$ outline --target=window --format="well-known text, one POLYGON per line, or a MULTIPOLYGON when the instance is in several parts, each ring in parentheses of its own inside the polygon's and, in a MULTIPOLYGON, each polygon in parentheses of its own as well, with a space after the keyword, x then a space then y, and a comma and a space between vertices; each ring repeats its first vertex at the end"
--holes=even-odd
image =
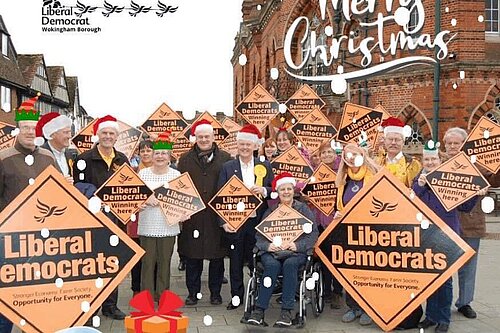
POLYGON ((45 72, 43 66, 44 65, 41 65, 37 67, 36 74, 42 77, 45 77, 45 72))
POLYGON ((497 33, 500 31, 499 28, 499 6, 500 0, 485 0, 485 31, 488 33, 497 33))
POLYGON ((497 96, 495 99, 495 106, 496 110, 500 111, 500 96, 497 96))
POLYGON ((413 31, 416 27, 418 23, 419 18, 418 13, 418 8, 416 7, 414 7, 412 11, 410 13, 410 19, 408 23, 408 29, 409 31, 413 31))
POLYGON ((6 112, 10 112, 11 110, 11 93, 10 88, 4 87, 5 86, 0 86, 1 87, 0 92, 0 107, 6 112))
POLYGON ((1 44, 2 50, 2 54, 7 57, 8 57, 8 36, 5 34, 1 34, 2 38, 2 46, 1 44))

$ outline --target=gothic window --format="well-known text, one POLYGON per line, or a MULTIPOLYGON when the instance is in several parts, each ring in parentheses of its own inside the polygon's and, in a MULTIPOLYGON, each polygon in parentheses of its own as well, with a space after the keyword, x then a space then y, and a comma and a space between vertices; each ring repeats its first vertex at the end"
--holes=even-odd
POLYGON ((412 133, 411 133, 410 137, 407 138, 405 144, 422 144, 424 143, 424 139, 421 133, 419 124, 415 121, 412 121, 414 122, 410 125, 412 129, 412 133))

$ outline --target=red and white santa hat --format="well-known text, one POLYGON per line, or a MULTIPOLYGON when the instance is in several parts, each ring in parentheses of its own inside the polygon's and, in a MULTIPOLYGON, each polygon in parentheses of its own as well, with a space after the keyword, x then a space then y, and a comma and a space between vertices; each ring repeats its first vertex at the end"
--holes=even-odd
POLYGON ((390 117, 388 118, 382 122, 381 126, 383 127, 384 131, 384 135, 387 135, 389 133, 396 133, 400 134, 405 138, 411 136, 411 127, 407 125, 405 127, 405 124, 399 119, 394 117, 390 117))
POLYGON ((93 143, 98 141, 97 133, 101 130, 105 128, 112 128, 116 130, 118 133, 119 129, 119 125, 116 118, 110 115, 105 116, 97 119, 95 123, 93 125, 93 135, 92 139, 93 143))
POLYGON ((272 184, 272 191, 276 191, 278 187, 284 184, 291 184, 294 186, 296 185, 296 181, 292 174, 288 172, 283 172, 278 175, 273 179, 272 184))
POLYGON ((71 127, 72 123, 71 119, 65 115, 62 115, 56 112, 51 112, 41 116, 37 124, 35 130, 36 132, 35 145, 39 146, 44 143, 44 138, 51 141, 51 135, 56 132, 62 129, 67 127, 71 127))
POLYGON ((213 127, 209 121, 205 119, 203 119, 196 122, 191 126, 191 130, 190 141, 194 143, 196 140, 196 134, 203 131, 209 131, 213 132, 214 128, 213 127))
POLYGON ((259 145, 263 144, 264 140, 260 131, 255 125, 251 124, 245 124, 237 134, 236 136, 236 140, 241 140, 250 141, 254 143, 259 145))

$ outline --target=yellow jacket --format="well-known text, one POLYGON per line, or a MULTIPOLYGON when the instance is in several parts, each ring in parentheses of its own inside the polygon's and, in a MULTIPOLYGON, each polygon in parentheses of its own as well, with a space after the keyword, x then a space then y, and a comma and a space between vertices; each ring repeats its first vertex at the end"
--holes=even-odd
POLYGON ((418 174, 422 168, 421 164, 418 160, 413 157, 406 154, 402 154, 404 155, 395 163, 387 164, 386 155, 381 155, 375 160, 379 165, 384 167, 387 169, 402 182, 404 183, 406 187, 411 188, 413 180, 418 174))

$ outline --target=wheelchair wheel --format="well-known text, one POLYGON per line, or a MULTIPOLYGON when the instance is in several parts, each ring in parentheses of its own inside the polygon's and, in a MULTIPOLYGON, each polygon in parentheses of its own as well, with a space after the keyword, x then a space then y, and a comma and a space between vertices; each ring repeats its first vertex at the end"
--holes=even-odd
POLYGON ((315 284, 314 288, 311 292, 311 303, 313 315, 317 317, 322 313, 324 308, 323 285, 323 277, 320 263, 315 263, 313 268, 313 272, 317 272, 319 275, 319 277, 315 284))

